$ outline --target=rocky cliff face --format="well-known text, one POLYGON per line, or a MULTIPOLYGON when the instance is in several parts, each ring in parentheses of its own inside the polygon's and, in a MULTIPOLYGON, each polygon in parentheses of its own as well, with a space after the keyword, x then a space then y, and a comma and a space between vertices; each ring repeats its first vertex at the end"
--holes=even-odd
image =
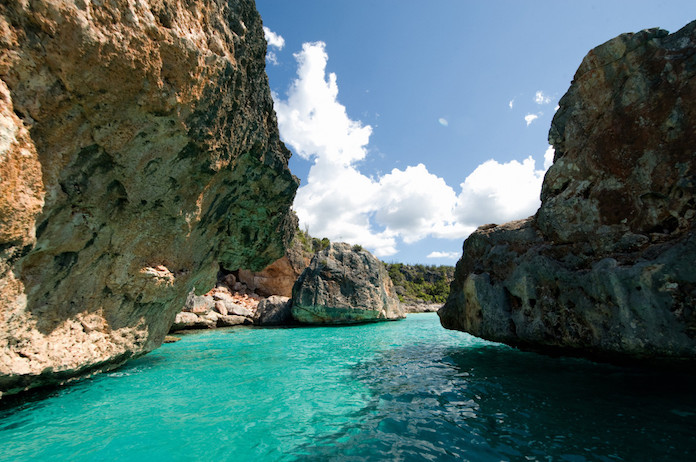
POLYGON ((244 268, 258 271, 281 256, 296 225, 288 212, 298 183, 286 167, 290 154, 280 142, 264 67, 265 43, 258 13, 251 0, 145 1, 38 0, 0 3, 0 344, 0 393, 61 380, 115 365, 158 347, 192 286, 203 292, 212 287, 220 265, 230 270, 244 268))
POLYGON ((243 283, 251 290, 264 297, 268 297, 272 295, 279 295, 285 297, 292 297, 292 287, 305 268, 309 265, 312 255, 307 253, 299 239, 295 238, 291 243, 286 250, 286 254, 262 270, 257 272, 241 269, 238 273, 239 281, 243 283))
POLYGON ((480 228, 465 241, 449 300, 439 312, 443 326, 509 344, 595 356, 696 358, 696 237, 694 226, 696 210, 696 21, 671 35, 659 28, 622 35, 592 50, 584 59, 552 122, 549 139, 557 154, 543 182, 541 206, 535 217, 499 226, 489 225, 480 228))
POLYGON ((299 322, 315 324, 343 324, 403 319, 405 315, 394 290, 393 284, 383 264, 366 250, 343 243, 331 243, 328 248, 318 251, 293 287, 292 310, 292 317, 299 322))

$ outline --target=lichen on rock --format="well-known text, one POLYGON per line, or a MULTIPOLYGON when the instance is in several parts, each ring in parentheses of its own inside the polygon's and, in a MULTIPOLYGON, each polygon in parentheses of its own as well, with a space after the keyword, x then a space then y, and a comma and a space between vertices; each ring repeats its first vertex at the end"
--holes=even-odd
POLYGON ((63 381, 92 371, 113 367, 159 346, 192 287, 204 292, 213 286, 219 268, 259 270, 281 257, 297 225, 289 210, 298 182, 286 167, 290 154, 280 141, 265 70, 265 42, 260 18, 251 0, 182 2, 165 0, 92 2, 88 0, 38 0, 0 4, 0 287, 0 393, 63 381))
POLYGON ((548 139, 555 149, 555 158, 543 181, 540 210, 531 218, 498 226, 482 226, 465 241, 448 302, 439 312, 443 326, 512 345, 603 358, 696 358, 696 234, 694 227, 696 212, 696 71, 696 21, 671 34, 657 28, 619 36, 589 52, 581 64, 553 120, 548 139))

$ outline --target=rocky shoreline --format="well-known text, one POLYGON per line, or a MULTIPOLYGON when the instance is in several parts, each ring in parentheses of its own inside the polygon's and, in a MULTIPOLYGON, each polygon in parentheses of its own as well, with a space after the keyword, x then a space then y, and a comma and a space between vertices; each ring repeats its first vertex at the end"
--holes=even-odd
MULTIPOLYGON (((190 293, 182 311, 177 314, 169 333, 185 330, 240 326, 288 326, 300 324, 322 324, 329 325, 397 320, 405 317, 405 310, 396 297, 390 280, 382 263, 364 249, 343 243, 332 243, 325 249, 319 250, 294 284, 292 291, 293 298, 280 295, 262 296, 243 282, 238 281, 234 274, 220 274, 216 288, 201 296, 190 293)), ((423 304, 410 305, 411 312, 431 312, 436 310, 440 305, 423 304)), ((273 285, 269 282, 265 287, 273 285)))

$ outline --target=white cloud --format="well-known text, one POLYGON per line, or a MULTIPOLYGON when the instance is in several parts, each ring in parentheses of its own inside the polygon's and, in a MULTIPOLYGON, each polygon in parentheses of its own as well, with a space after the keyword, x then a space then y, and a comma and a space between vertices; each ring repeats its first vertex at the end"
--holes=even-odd
POLYGON ((277 56, 274 52, 270 51, 267 51, 266 57, 266 61, 272 64, 273 65, 278 65, 279 63, 277 57, 277 56))
POLYGON ((447 127, 448 125, 448 121, 444 118, 439 118, 438 121, 441 125, 447 127))
POLYGON ((285 43, 284 38, 280 35, 273 32, 268 27, 264 26, 263 28, 265 40, 270 47, 274 47, 280 50, 284 47, 285 43))
POLYGON ((275 105, 280 130, 283 136, 283 140, 293 148, 297 154, 306 159, 316 156, 347 166, 366 157, 366 149, 372 130, 369 125, 364 126, 358 121, 349 119, 344 106, 337 101, 338 91, 336 74, 330 73, 326 80, 326 66, 328 59, 324 42, 304 43, 302 51, 293 55, 298 63, 298 77, 289 90, 287 102, 276 98, 275 105))
POLYGON ((535 103, 542 105, 543 104, 547 104, 551 102, 551 98, 543 93, 542 91, 537 91, 535 95, 535 100, 534 98, 535 103))
POLYGON ((559 104, 558 106, 557 104, 554 108, 554 113, 556 110, 557 112, 560 107, 559 104))
POLYGON ((478 166, 465 180, 461 185, 461 189, 455 213, 458 222, 471 226, 489 223, 502 223, 517 219, 525 218, 535 213, 540 204, 540 191, 545 170, 536 170, 534 160, 531 156, 521 162, 515 160, 502 164, 494 160, 489 160, 478 166))
MULTIPOLYGON (((271 31, 268 27, 263 26, 264 36, 269 48, 273 47, 281 51, 285 44, 284 38, 278 34, 271 31)), ((271 64, 275 66, 279 64, 277 56, 275 52, 267 49, 266 57, 266 61, 271 64)))
POLYGON ((553 164, 555 152, 553 146, 549 146, 545 152, 544 155, 544 170, 548 170, 549 167, 553 164))
POLYGON ((514 103, 514 98, 511 100, 510 100, 508 104, 510 109, 513 109, 514 103))
POLYGON ((525 121, 527 126, 528 126, 535 120, 539 117, 538 115, 534 114, 527 114, 524 118, 525 121))
POLYGON ((531 157, 522 162, 512 161, 502 165, 492 159, 479 166, 462 184, 459 194, 441 178, 429 172, 423 163, 397 170, 373 178, 362 174, 356 164, 365 158, 372 128, 350 118, 345 107, 338 100, 337 76, 326 72, 328 58, 324 42, 304 43, 302 50, 294 55, 298 64, 297 77, 290 87, 285 100, 273 94, 282 139, 300 156, 313 162, 305 184, 298 189, 294 205, 302 227, 307 227, 314 236, 363 245, 382 257, 397 253, 398 242, 412 243, 429 236, 439 238, 464 239, 480 224, 527 217, 538 203, 542 171, 536 171, 531 157))
POLYGON ((458 252, 447 252, 433 251, 425 257, 430 259, 435 258, 455 259, 459 259, 460 253, 458 252))

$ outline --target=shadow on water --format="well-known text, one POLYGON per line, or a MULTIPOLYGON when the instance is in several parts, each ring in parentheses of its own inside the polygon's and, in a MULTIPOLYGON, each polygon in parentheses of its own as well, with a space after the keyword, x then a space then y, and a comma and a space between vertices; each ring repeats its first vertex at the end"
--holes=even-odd
POLYGON ((551 357, 519 351, 498 344, 466 349, 407 347, 390 350, 354 368, 353 377, 370 388, 371 398, 368 405, 353 416, 353 422, 342 430, 301 448, 296 454, 301 460, 370 460, 385 458, 392 460, 555 460, 581 461, 592 460, 696 460, 696 375, 692 372, 662 371, 595 363, 580 359, 551 357))
MULTIPOLYGON (((48 403, 48 399, 76 392, 87 388, 96 380, 104 379, 104 374, 115 374, 120 373, 127 374, 131 371, 142 369, 143 366, 152 367, 165 361, 165 359, 154 355, 149 355, 131 360, 113 369, 106 371, 99 371, 95 372, 91 375, 76 378, 62 384, 47 385, 31 389, 15 394, 3 396, 0 400, 0 425, 2 425, 2 419, 16 412, 33 409, 38 410, 48 403)), ((0 430, 5 428, 0 426, 0 430)))

